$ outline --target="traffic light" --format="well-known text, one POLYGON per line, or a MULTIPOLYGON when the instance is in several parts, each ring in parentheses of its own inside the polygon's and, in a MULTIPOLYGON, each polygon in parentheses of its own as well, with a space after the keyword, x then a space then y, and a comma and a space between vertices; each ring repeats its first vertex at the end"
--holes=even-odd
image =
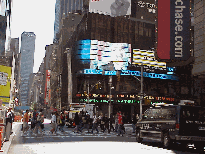
POLYGON ((96 89, 98 89, 98 84, 96 84, 96 89))
POLYGON ((146 105, 150 105, 151 104, 151 100, 147 99, 144 99, 144 104, 146 105))
POLYGON ((84 95, 87 96, 87 92, 85 91, 84 90, 84 95))

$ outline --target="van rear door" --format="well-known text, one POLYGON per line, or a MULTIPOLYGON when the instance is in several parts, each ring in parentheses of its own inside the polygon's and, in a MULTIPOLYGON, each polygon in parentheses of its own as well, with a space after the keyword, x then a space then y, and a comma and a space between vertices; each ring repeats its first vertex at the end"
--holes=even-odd
POLYGON ((201 107, 187 106, 181 106, 180 115, 180 120, 179 126, 180 124, 179 133, 180 135, 187 136, 205 136, 205 108, 201 107))

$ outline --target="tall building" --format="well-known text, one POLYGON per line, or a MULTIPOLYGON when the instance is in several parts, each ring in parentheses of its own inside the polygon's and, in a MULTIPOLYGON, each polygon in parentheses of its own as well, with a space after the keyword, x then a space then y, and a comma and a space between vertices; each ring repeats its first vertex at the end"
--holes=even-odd
MULTIPOLYGON (((10 26, 11 20, 11 8, 12 0, 0 0, 0 17, 5 17, 5 19, 4 19, 6 23, 6 26, 5 24, 1 25, 0 24, 0 29, 1 33, 3 32, 3 36, 2 34, 0 34, 0 55, 4 54, 5 51, 10 50, 10 46, 11 32, 10 26), (3 53, 1 52, 3 48, 3 51, 4 49, 3 53)), ((0 23, 2 22, 1 20, 0 23)))
POLYGON ((194 39, 193 37, 194 43, 194 50, 193 54, 195 59, 194 64, 193 62, 192 74, 194 78, 193 82, 193 86, 192 91, 194 95, 194 99, 203 106, 205 106, 205 81, 204 83, 205 75, 205 26, 204 28, 205 22, 205 11, 204 13, 205 7, 205 0, 194 0, 194 9, 193 7, 194 13, 193 12, 194 16, 194 39))
POLYGON ((205 11, 204 13, 205 7, 205 0, 196 0, 198 1, 194 1, 194 37, 194 52, 195 62, 193 66, 192 74, 195 75, 205 74, 205 38, 205 27, 204 29, 205 21, 205 11))
POLYGON ((26 105, 27 103, 28 94, 29 78, 30 74, 33 73, 34 60, 35 42, 36 35, 32 32, 23 32, 21 36, 21 47, 20 51, 21 55, 21 66, 20 75, 21 79, 20 90, 20 103, 21 101, 22 105, 26 105))
POLYGON ((6 38, 6 34, 7 20, 6 16, 0 16, 0 55, 4 55, 5 51, 5 46, 6 38))
POLYGON ((56 0, 55 10, 55 14, 54 31, 54 42, 58 42, 59 36, 58 38, 58 34, 60 31, 60 23, 63 16, 67 17, 67 13, 74 13, 78 12, 76 13, 81 13, 86 10, 88 9, 88 3, 89 5, 88 1, 90 0, 56 0))

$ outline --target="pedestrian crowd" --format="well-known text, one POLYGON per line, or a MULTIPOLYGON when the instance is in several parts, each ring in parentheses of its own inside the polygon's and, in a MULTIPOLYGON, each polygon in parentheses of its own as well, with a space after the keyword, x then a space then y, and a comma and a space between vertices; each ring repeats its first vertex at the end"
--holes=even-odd
MULTIPOLYGON (((102 133, 106 132, 110 133, 111 131, 116 132, 118 136, 125 134, 125 129, 124 125, 125 121, 125 115, 120 113, 122 112, 120 110, 114 117, 111 113, 110 118, 110 120, 107 115, 108 114, 102 114, 99 116, 98 117, 95 113, 93 117, 94 118, 90 118, 90 115, 86 112, 81 111, 80 113, 76 112, 75 115, 74 122, 76 126, 73 131, 73 132, 82 133, 82 131, 86 128, 88 133, 92 133, 96 130, 97 133, 99 133, 98 127, 100 127, 102 133), (112 125, 115 124, 115 127, 112 125), (91 129, 91 132, 88 130, 91 129)), ((133 132, 135 132, 135 127, 138 119, 139 119, 138 115, 133 114, 132 120, 133 132)))
POLYGON ((31 132, 37 136, 38 135, 38 131, 40 131, 41 135, 43 135, 44 123, 43 125, 44 121, 44 118, 43 111, 41 108, 39 112, 38 113, 36 109, 35 108, 34 112, 29 114, 29 110, 25 110, 27 111, 23 114, 23 124, 22 129, 23 133, 22 136, 26 136, 28 133, 29 128, 31 132), (31 126, 30 128, 28 122, 31 122, 31 126))
MULTIPOLYGON (((80 111, 79 113, 77 111, 73 120, 73 124, 75 127, 73 131, 73 132, 78 133, 82 133, 86 128, 87 132, 87 133, 91 133, 93 134, 95 130, 98 134, 99 132, 98 127, 100 127, 101 132, 106 133, 104 132, 110 133, 111 131, 115 132, 119 136, 125 134, 125 129, 124 125, 125 121, 125 117, 124 113, 122 114, 120 110, 114 117, 111 113, 110 118, 108 118, 107 114, 103 114, 101 113, 98 117, 95 113, 91 118, 88 112, 80 111)), ((26 112, 23 117, 23 135, 27 134, 29 127, 28 123, 30 119, 31 121, 31 130, 37 137, 39 131, 41 135, 43 135, 44 123, 43 125, 44 120, 44 116, 41 109, 39 113, 35 110, 34 109, 33 116, 32 116, 28 114, 29 110, 26 110, 26 112)), ((69 116, 66 115, 65 110, 60 111, 62 112, 53 112, 51 116, 51 128, 50 133, 55 135, 58 129, 61 132, 65 132, 64 129, 65 124, 68 119, 69 116)), ((136 124, 138 119, 139 119, 138 115, 133 114, 132 121, 133 132, 135 132, 136 124)))

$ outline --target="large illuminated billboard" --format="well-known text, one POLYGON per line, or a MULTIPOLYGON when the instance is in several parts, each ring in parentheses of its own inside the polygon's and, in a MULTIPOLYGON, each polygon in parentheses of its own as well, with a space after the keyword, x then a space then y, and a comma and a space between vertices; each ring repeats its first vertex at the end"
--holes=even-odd
POLYGON ((102 69, 107 70, 106 68, 110 62, 113 62, 115 71, 116 70, 127 70, 128 65, 131 64, 131 45, 126 43, 113 43, 95 40, 79 40, 77 44, 77 58, 79 61, 80 59, 82 64, 89 64, 90 66, 89 70, 90 69, 102 69))
POLYGON ((190 1, 188 0, 158 0, 158 15, 157 32, 158 30, 157 54, 160 59, 167 60, 186 60, 190 58, 190 5, 190 1))
MULTIPOLYGON (((126 43, 113 43, 95 40, 80 40, 77 44, 77 55, 76 53, 77 58, 81 64, 85 64, 85 63, 89 64, 90 67, 86 69, 80 70, 79 69, 78 74, 96 74, 113 75, 117 75, 117 70, 121 70, 120 75, 131 75, 140 76, 141 72, 137 71, 127 70, 128 69, 128 65, 131 64, 131 45, 126 43), (114 68, 114 70, 109 70, 108 66, 112 61, 114 68)), ((165 79, 178 80, 178 77, 169 74, 173 74, 174 68, 167 68, 165 62, 159 62, 155 60, 154 53, 153 51, 142 50, 138 49, 134 49, 133 52, 133 64, 138 65, 139 65, 143 64, 145 69, 147 65, 151 68, 154 68, 154 71, 148 72, 145 71, 143 74, 144 77, 153 78, 165 79), (160 74, 154 72, 156 71, 156 70, 160 70, 167 73, 160 74)))
POLYGON ((89 7, 89 12, 100 13, 113 16, 114 18, 114 16, 118 16, 131 15, 131 0, 90 0, 89 7))
POLYGON ((0 65, 0 98, 3 102, 5 104, 9 104, 10 98, 10 87, 11 81, 10 83, 11 71, 11 67, 7 67, 7 66, 0 65))

